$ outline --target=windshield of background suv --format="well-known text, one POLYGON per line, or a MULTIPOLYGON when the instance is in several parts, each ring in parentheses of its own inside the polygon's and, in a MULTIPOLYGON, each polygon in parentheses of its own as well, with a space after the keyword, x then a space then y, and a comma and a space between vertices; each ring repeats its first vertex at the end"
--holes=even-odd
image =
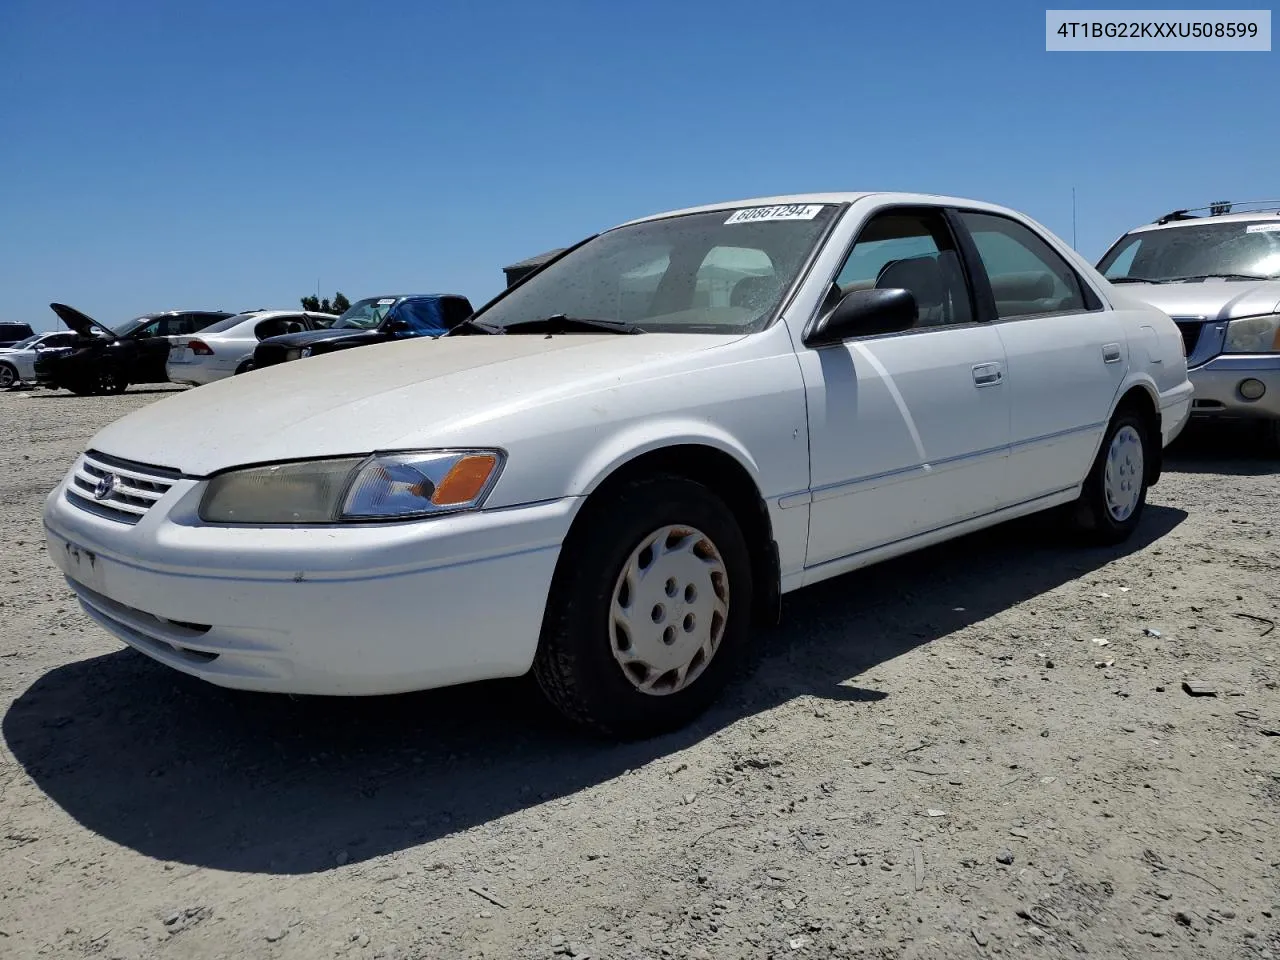
POLYGON ((1110 280, 1125 278, 1160 280, 1172 280, 1221 274, 1273 278, 1280 277, 1280 217, 1254 222, 1242 221, 1194 224, 1130 233, 1120 240, 1099 262, 1098 269, 1110 280))
POLYGON ((350 306, 329 329, 373 329, 379 325, 398 298, 394 297, 381 297, 362 300, 350 306))
POLYGON ((670 217, 612 229, 583 244, 529 279, 473 318, 486 326, 503 327, 536 321, 560 314, 573 318, 631 324, 645 332, 750 333, 763 328, 834 216, 835 204, 799 204, 793 205, 731 209, 670 217))

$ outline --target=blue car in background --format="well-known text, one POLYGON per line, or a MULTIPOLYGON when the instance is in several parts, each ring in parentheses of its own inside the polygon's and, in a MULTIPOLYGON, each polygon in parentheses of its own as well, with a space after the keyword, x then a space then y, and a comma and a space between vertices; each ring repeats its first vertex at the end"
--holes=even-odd
POLYGON ((468 298, 455 294, 411 294, 370 297, 354 303, 328 328, 280 335, 265 339, 258 344, 253 355, 252 369, 256 369, 323 353, 403 339, 439 336, 466 320, 474 311, 468 298))

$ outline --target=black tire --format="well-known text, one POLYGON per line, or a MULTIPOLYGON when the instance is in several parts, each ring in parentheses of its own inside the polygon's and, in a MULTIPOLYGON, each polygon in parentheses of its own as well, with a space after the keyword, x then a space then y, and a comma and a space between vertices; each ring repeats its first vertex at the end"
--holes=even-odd
POLYGON ((240 375, 248 372, 254 369, 254 363, 252 359, 244 361, 234 370, 233 375, 240 375))
POLYGON ((119 394, 125 392, 128 386, 128 382, 122 371, 115 367, 105 367, 95 376, 95 393, 105 395, 119 394))
POLYGON ((19 377, 16 369, 13 365, 4 362, 0 362, 0 389, 7 389, 12 387, 19 382, 19 377))
POLYGON ((1263 450, 1272 457, 1280 457, 1280 419, 1265 422, 1262 427, 1263 439, 1263 450))
POLYGON ((1136 411, 1123 407, 1112 418, 1079 498, 1072 507, 1070 515, 1075 531, 1087 542, 1100 545, 1113 545, 1127 540, 1138 526, 1146 503, 1150 468, 1156 454, 1152 449, 1153 440, 1148 422, 1136 411), (1136 505, 1128 515, 1118 520, 1110 507, 1106 490, 1106 473, 1108 457, 1115 437, 1127 428, 1136 431, 1140 441, 1142 461, 1136 476, 1129 481, 1138 484, 1138 497, 1136 505))
POLYGON ((729 507, 706 486, 677 476, 659 476, 628 482, 602 499, 589 502, 565 543, 551 590, 532 672, 547 699, 571 721, 611 738, 632 739, 653 736, 687 724, 713 703, 736 668, 742 664, 750 629, 753 585, 747 540, 729 507), (719 644, 698 675, 682 689, 660 696, 639 691, 614 657, 610 612, 616 587, 625 565, 645 538, 669 525, 692 527, 706 535, 718 553, 728 579, 728 609, 719 644))

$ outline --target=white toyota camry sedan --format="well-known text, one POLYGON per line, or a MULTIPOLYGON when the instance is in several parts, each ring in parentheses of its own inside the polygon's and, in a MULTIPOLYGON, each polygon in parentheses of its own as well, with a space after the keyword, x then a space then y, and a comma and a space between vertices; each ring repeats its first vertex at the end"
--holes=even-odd
POLYGON ((1114 289, 1081 256, 1035 221, 998 205, 956 198, 898 193, 832 193, 722 203, 651 216, 607 230, 570 248, 442 338, 376 346, 254 372, 156 402, 101 430, 46 501, 47 548, 88 613, 121 640, 170 667, 226 687, 299 694, 378 695, 532 672, 548 698, 570 718, 612 736, 645 736, 683 724, 708 705, 740 662, 753 625, 777 618, 781 593, 1021 515, 1056 507, 1093 541, 1117 542, 1134 532, 1167 445, 1188 419, 1191 394, 1179 332, 1167 315, 1114 289))

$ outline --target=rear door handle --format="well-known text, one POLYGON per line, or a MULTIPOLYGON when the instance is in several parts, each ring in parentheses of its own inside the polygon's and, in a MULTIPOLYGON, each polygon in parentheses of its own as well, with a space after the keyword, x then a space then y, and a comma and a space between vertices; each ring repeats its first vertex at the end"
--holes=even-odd
POLYGON ((1119 362, 1122 358, 1121 348, 1119 343, 1108 343, 1103 346, 1103 361, 1108 364, 1119 362))
POLYGON ((1003 379, 1003 371, 1000 363, 993 362, 974 365, 972 369, 974 382, 977 387, 989 386, 999 384, 1003 379))

